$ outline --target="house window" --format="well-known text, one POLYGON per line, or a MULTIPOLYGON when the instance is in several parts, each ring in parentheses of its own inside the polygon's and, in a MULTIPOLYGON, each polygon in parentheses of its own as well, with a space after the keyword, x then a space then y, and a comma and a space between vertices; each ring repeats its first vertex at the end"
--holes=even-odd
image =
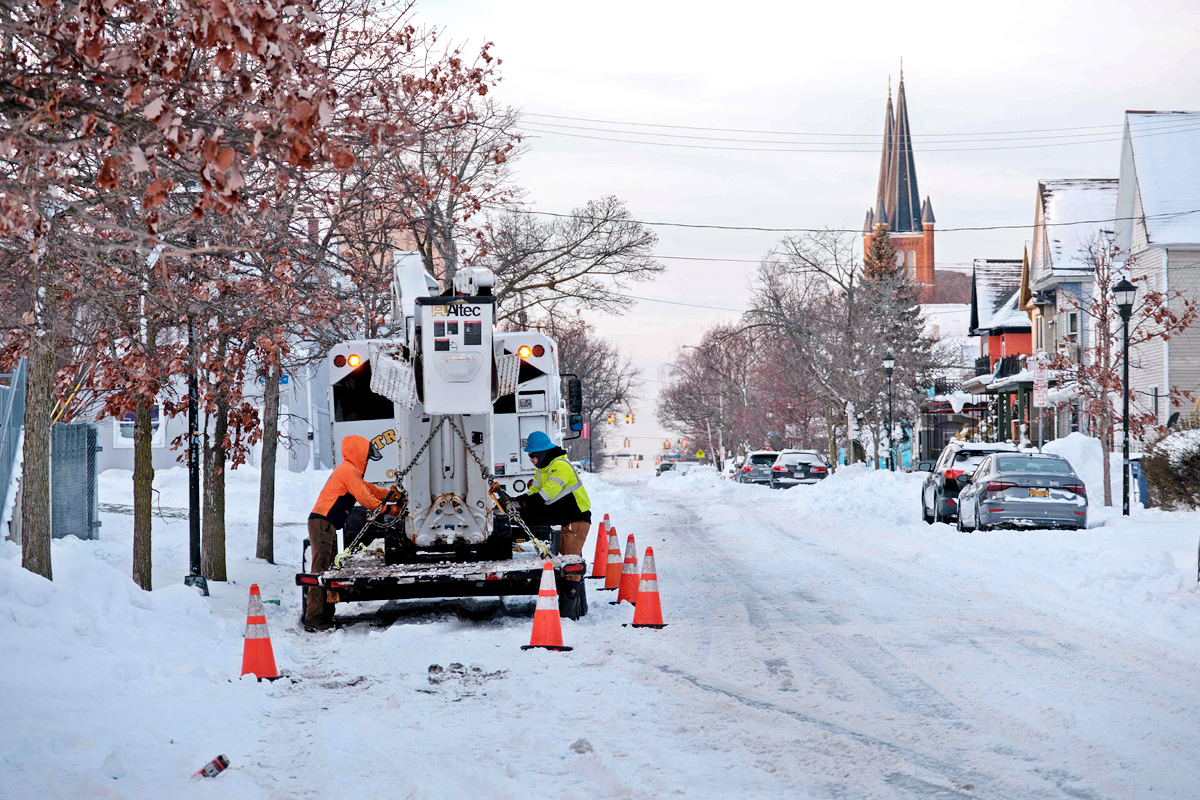
MULTIPOLYGON (((134 412, 129 412, 114 421, 114 448, 134 448, 134 412)), ((152 447, 159 448, 165 446, 165 428, 162 422, 162 413, 161 404, 155 403, 151 409, 151 441, 152 447)))
POLYGON ((1067 313, 1066 325, 1067 329, 1066 333, 1068 336, 1077 337, 1079 332, 1079 311, 1072 311, 1067 313))
POLYGON ((915 268, 916 264, 916 255, 915 250, 907 250, 907 266, 911 268, 915 268))
POLYGON ((896 266, 904 266, 905 260, 904 250, 897 250, 896 255, 896 266))
POLYGON ((1152 410, 1156 424, 1159 419, 1159 387, 1156 386, 1152 388, 1152 410))

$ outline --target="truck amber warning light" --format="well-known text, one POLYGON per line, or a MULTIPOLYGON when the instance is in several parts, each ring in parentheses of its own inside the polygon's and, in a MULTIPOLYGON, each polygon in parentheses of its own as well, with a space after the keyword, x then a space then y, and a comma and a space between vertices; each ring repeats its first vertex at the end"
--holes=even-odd
POLYGON ((356 367, 360 365, 361 361, 361 357, 356 354, 351 354, 347 360, 348 364, 352 367, 356 367))
POLYGON ((529 358, 532 352, 531 348, 526 345, 521 345, 518 350, 518 354, 520 358, 525 359, 529 358))

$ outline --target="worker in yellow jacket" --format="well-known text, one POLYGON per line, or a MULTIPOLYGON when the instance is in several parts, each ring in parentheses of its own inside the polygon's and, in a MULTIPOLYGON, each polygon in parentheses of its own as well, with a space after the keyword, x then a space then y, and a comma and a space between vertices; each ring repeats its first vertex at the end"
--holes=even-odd
MULTIPOLYGON (((591 523, 590 501, 579 475, 568 459, 566 451, 555 445, 546 433, 537 430, 528 437, 525 450, 537 470, 524 497, 517 499, 522 517, 528 525, 560 525, 560 553, 581 556, 591 523)), ((580 596, 578 602, 586 609, 582 588, 583 571, 566 573, 567 586, 580 596)), ((564 604, 569 607, 576 601, 572 598, 563 597, 564 604)))

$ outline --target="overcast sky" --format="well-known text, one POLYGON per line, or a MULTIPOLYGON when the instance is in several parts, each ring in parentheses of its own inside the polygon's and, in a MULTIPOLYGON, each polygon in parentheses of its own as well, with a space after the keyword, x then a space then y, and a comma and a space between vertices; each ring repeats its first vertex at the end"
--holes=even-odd
MULTIPOLYGON (((902 57, 920 192, 931 197, 939 229, 965 226, 1031 224, 1038 178, 1116 177, 1124 109, 1196 109, 1200 103, 1200 2, 1036 1, 998 3, 924 2, 725 3, 472 1, 427 0, 418 6, 419 21, 444 27, 450 39, 475 46, 489 39, 504 62, 497 98, 526 112, 529 150, 516 167, 533 208, 562 213, 603 194, 619 195, 637 219, 739 226, 861 228, 867 207, 873 205, 889 76, 896 82, 902 57), (572 121, 533 114, 633 123, 817 134, 800 136, 654 128, 572 121), (584 136, 669 142, 671 146, 604 141, 584 136), (647 137, 647 131, 705 138, 647 137)), ((733 309, 744 308, 756 262, 781 236, 772 233, 659 228, 659 256, 746 259, 751 263, 668 260, 664 277, 634 290, 640 296, 733 309)), ((627 317, 594 319, 600 332, 632 354, 648 379, 660 378, 659 368, 679 345, 696 342, 704 328, 737 313, 642 301, 627 317)), ((1019 258, 1030 230, 938 233, 938 267, 982 257, 1019 258)), ((636 435, 658 438, 650 415, 657 383, 648 381, 636 435)))

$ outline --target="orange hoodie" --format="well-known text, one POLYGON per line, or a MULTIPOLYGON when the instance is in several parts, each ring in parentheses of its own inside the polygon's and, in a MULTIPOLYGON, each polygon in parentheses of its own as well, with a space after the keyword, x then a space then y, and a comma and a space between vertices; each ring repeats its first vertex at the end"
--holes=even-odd
POLYGON ((375 486, 364 481, 363 476, 365 472, 370 445, 368 440, 362 436, 353 435, 344 437, 342 444, 342 461, 336 466, 321 492, 309 518, 325 518, 336 528, 342 528, 356 501, 369 510, 377 509, 388 495, 388 489, 375 486))

